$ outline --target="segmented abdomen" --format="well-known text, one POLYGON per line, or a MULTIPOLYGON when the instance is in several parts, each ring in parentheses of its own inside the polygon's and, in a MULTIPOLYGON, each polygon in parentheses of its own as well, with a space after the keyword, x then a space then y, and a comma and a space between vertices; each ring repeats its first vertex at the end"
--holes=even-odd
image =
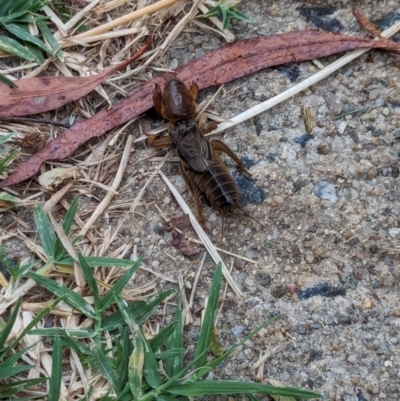
POLYGON ((223 164, 214 161, 214 164, 202 173, 197 173, 191 170, 188 171, 190 178, 192 178, 195 184, 205 195, 211 204, 218 209, 229 210, 235 207, 239 203, 240 193, 238 188, 232 176, 223 164))

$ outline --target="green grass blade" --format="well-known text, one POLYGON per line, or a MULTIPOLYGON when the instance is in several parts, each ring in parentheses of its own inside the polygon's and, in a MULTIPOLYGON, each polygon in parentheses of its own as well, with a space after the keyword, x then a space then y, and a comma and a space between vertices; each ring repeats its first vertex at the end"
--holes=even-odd
MULTIPOLYGON (((136 321, 137 321, 139 325, 143 324, 146 319, 153 314, 158 305, 173 294, 175 290, 166 290, 150 298, 145 301, 140 301, 132 304, 128 306, 130 316, 136 321)), ((103 322, 103 329, 106 331, 111 331, 117 329, 119 326, 124 324, 124 320, 120 311, 119 311, 106 318, 103 322)))
MULTIPOLYGON (((202 325, 200 334, 199 341, 196 348, 196 357, 206 349, 210 347, 212 331, 213 331, 215 319, 218 303, 220 288, 222 276, 222 267, 220 263, 217 266, 211 286, 207 306, 205 311, 202 325)), ((199 359, 195 366, 196 370, 197 369, 204 366, 206 362, 206 355, 201 359, 199 359)))
POLYGON ((200 16, 204 18, 209 18, 218 16, 220 13, 220 6, 216 5, 218 6, 216 6, 212 8, 206 13, 202 15, 200 16))
POLYGON ((1 160, 0 161, 0 174, 4 172, 9 165, 18 154, 20 152, 16 151, 12 151, 8 156, 1 160))
POLYGON ((120 294, 124 287, 128 284, 132 277, 140 266, 143 258, 139 258, 136 262, 134 262, 130 269, 125 272, 118 280, 110 290, 105 295, 101 302, 101 308, 103 312, 115 301, 114 294, 120 294))
POLYGON ((120 379, 120 383, 128 383, 129 363, 129 358, 133 351, 133 345, 129 337, 129 331, 125 328, 121 328, 121 336, 120 355, 117 366, 117 374, 120 379))
POLYGON ((38 313, 35 317, 24 329, 18 336, 11 345, 9 348, 14 349, 20 341, 36 324, 47 316, 55 307, 57 305, 62 301, 65 297, 62 296, 58 298, 48 306, 38 313))
POLYGON ((75 197, 68 210, 63 220, 62 227, 66 235, 69 235, 71 229, 73 224, 74 220, 79 204, 79 198, 75 197))
POLYGON ((34 45, 43 50, 51 56, 54 56, 50 48, 49 48, 39 39, 31 34, 30 33, 26 25, 19 24, 13 23, 3 25, 5 29, 16 37, 23 41, 28 42, 34 45))
POLYGON ((186 350, 187 349, 182 348, 180 349, 171 349, 167 351, 161 352, 155 354, 156 359, 166 359, 174 357, 179 355, 183 356, 186 350))
POLYGON ((0 349, 2 349, 3 348, 8 337, 11 332, 19 312, 20 307, 22 299, 23 298, 19 298, 16 303, 13 310, 10 315, 7 323, 5 327, 1 333, 0 334, 0 349))
POLYGON ((156 400, 159 401, 179 401, 179 399, 175 397, 165 394, 159 394, 156 396, 156 400))
POLYGON ((5 379, 14 376, 31 369, 35 367, 32 365, 21 365, 23 366, 5 367, 0 367, 0 380, 4 380, 5 379))
POLYGON ((143 365, 144 367, 144 347, 142 338, 137 332, 133 340, 134 349, 129 359, 129 374, 128 372, 130 390, 134 399, 137 400, 141 397, 142 393, 143 365))
POLYGON ((129 383, 127 382, 124 389, 121 392, 116 398, 108 398, 104 400, 102 398, 101 401, 132 401, 132 396, 130 388, 129 383))
MULTIPOLYGON (((8 258, 7 255, 7 253, 2 245, 0 243, 0 260, 5 267, 6 267, 9 272, 11 271, 12 272, 17 269, 15 267, 8 258)), ((0 345, 1 347, 1 343, 0 345)))
POLYGON ((120 382, 109 357, 104 354, 102 350, 95 344, 92 349, 92 355, 100 372, 107 380, 111 382, 116 392, 119 393, 120 391, 120 382))
MULTIPOLYGON (((179 348, 183 348, 183 321, 182 310, 181 293, 179 293, 176 310, 176 314, 175 319, 177 323, 175 328, 169 339, 168 344, 168 349, 179 348)), ((183 369, 183 355, 178 355, 172 358, 171 358, 166 361, 165 370, 169 378, 174 376, 183 369)))
POLYGON ((15 136, 15 132, 12 132, 12 133, 4 135, 5 136, 0 136, 0 145, 4 144, 5 143, 9 140, 14 136, 15 136))
POLYGON ((19 277, 23 277, 30 271, 32 267, 39 263, 39 261, 35 261, 19 266, 18 267, 18 275, 19 277))
POLYGON ((195 372, 192 376, 192 380, 197 380, 224 361, 226 359, 241 345, 245 343, 245 342, 253 337, 261 330, 272 323, 280 318, 280 315, 276 315, 255 329, 240 341, 233 346, 222 355, 221 356, 206 364, 204 368, 201 368, 195 372))
POLYGON ((164 344, 164 343, 171 335, 174 331, 178 322, 174 321, 171 323, 163 329, 149 341, 149 344, 154 353, 155 352, 164 344))
POLYGON ((2 0, 2 2, 0 2, 0 17, 2 17, 8 14, 12 6, 14 5, 15 1, 16 0, 2 0))
MULTIPOLYGON (((162 381, 157 362, 154 354, 147 340, 144 336, 139 326, 132 317, 126 304, 120 297, 118 294, 114 294, 120 310, 127 324, 130 328, 132 332, 138 339, 134 341, 134 346, 136 341, 139 345, 140 349, 143 349, 144 357, 143 374, 148 384, 153 388, 157 388, 162 385, 162 381)), ((134 350, 135 353, 135 347, 134 350)))
MULTIPOLYGON (((47 379, 44 377, 40 378, 39 378, 23 380, 18 381, 4 384, 1 385, 1 395, 3 399, 5 399, 14 395, 17 393, 19 393, 24 390, 28 390, 44 382, 47 379)), ((20 398, 17 399, 20 400, 20 398)))
POLYGON ((80 253, 78 256, 80 265, 82 269, 87 282, 92 291, 94 299, 95 310, 96 310, 98 314, 100 314, 101 308, 101 301, 99 295, 98 286, 93 274, 92 270, 86 262, 84 257, 80 253))
MULTIPOLYGON (((145 360, 144 361, 144 376, 148 384, 153 388, 157 388, 162 385, 161 373, 160 375, 158 364, 155 355, 152 351, 146 339, 140 331, 140 334, 143 338, 145 360)), ((182 352, 181 358, 183 354, 182 352)))
MULTIPOLYGON (((89 257, 84 258, 90 267, 123 267, 128 268, 132 267, 133 260, 117 258, 97 257, 89 257)), ((74 260, 70 257, 66 257, 59 261, 58 260, 58 264, 70 266, 74 266, 74 260)))
POLYGON ((61 389, 62 369, 62 346, 61 342, 60 337, 56 336, 54 339, 53 347, 52 362, 52 367, 51 374, 49 382, 49 390, 48 401, 59 401, 60 393, 61 389))
POLYGON ((60 45, 55 38, 48 27, 45 21, 37 21, 36 24, 43 36, 49 44, 52 49, 54 54, 57 58, 61 59, 63 58, 63 54, 61 50, 60 45))
POLYGON ((25 47, 20 44, 20 43, 13 39, 5 36, 0 36, 0 49, 11 54, 27 60, 34 61, 35 59, 33 54, 25 47))
POLYGON ((244 13, 235 8, 231 8, 228 10, 228 14, 232 17, 235 18, 244 22, 251 23, 255 23, 255 20, 244 13))
POLYGON ((34 56, 36 62, 41 65, 45 62, 42 52, 38 47, 28 42, 23 42, 24 44, 34 56))
POLYGON ((4 83, 13 88, 18 88, 18 87, 13 81, 9 79, 5 76, 1 74, 0 75, 0 81, 4 83))
POLYGON ((82 312, 86 316, 94 319, 97 317, 96 313, 94 309, 85 299, 75 292, 66 287, 63 286, 52 280, 42 276, 35 273, 29 273, 28 275, 39 284, 55 294, 60 297, 65 297, 65 301, 82 312))
MULTIPOLYGON (((79 198, 75 197, 68 210, 63 220, 62 227, 66 235, 68 236, 72 227, 77 210, 79 203, 79 198)), ((58 261, 64 257, 67 253, 62 244, 61 240, 57 237, 55 247, 55 259, 58 261)))
POLYGON ((240 394, 262 394, 286 396, 297 397, 307 399, 313 398, 313 399, 322 397, 321 395, 310 391, 289 387, 276 387, 271 385, 256 383, 250 383, 227 380, 222 380, 218 381, 214 380, 206 380, 202 381, 183 383, 171 386, 168 388, 168 392, 178 395, 182 395, 191 397, 207 395, 240 394))
POLYGON ((226 30, 229 26, 230 20, 228 12, 228 8, 221 6, 220 8, 222 19, 223 30, 226 30))
POLYGON ((53 327, 45 327, 47 328, 34 329, 29 332, 28 335, 52 336, 58 336, 61 338, 70 338, 81 339, 94 338, 99 334, 92 329, 87 327, 83 327, 72 329, 68 329, 53 327))
POLYGON ((35 205, 33 209, 35 222, 38 233, 40 237, 41 242, 46 253, 49 259, 54 258, 56 237, 53 231, 50 221, 48 217, 44 211, 42 205, 35 205))
POLYGON ((90 348, 79 341, 76 341, 68 337, 65 337, 61 339, 65 347, 74 350, 81 359, 84 360, 90 355, 90 357, 92 353, 90 348))
POLYGON ((159 391, 167 391, 170 386, 174 385, 175 382, 184 376, 189 369, 191 369, 198 360, 199 359, 203 357, 203 355, 206 355, 209 350, 207 348, 206 350, 186 366, 179 372, 176 374, 161 386, 158 390, 159 391))
MULTIPOLYGON (((10 367, 14 366, 27 351, 34 347, 38 343, 36 343, 32 345, 31 346, 20 349, 16 352, 12 354, 11 353, 7 353, 7 359, 1 362, 1 366, 4 367, 10 367), (8 355, 11 354, 11 356, 8 355)), ((7 350, 12 350, 12 348, 8 346, 7 350)))

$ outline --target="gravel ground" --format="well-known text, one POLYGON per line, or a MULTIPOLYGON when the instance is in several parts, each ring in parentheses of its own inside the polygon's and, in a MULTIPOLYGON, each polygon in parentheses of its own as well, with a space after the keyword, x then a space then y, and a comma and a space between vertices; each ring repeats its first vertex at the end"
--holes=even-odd
MULTIPOLYGON (((258 360, 260 351, 280 346, 265 363, 264 378, 278 381, 282 384, 310 388, 324 395, 324 399, 351 401, 396 400, 400 398, 400 316, 399 265, 400 223, 400 194, 399 171, 400 145, 400 75, 396 56, 373 50, 315 86, 254 119, 219 136, 246 162, 255 181, 246 180, 235 174, 245 195, 245 209, 262 222, 264 227, 238 212, 227 217, 223 248, 259 262, 255 265, 236 259, 232 275, 246 295, 239 300, 228 290, 219 326, 222 343, 228 347, 277 312, 283 316, 273 327, 247 343, 222 366, 214 372, 214 377, 255 381, 256 371, 248 368, 258 360), (303 105, 310 106, 314 121, 312 136, 307 136, 301 113, 303 105)), ((286 32, 316 26, 337 32, 366 36, 350 12, 357 1, 273 1, 248 0, 238 7, 255 18, 256 24, 243 24, 234 20, 232 30, 238 39, 286 32), (325 5, 322 10, 309 8, 325 5)), ((160 230, 162 222, 154 205, 138 209, 144 216, 125 226, 119 241, 136 243, 147 264, 157 271, 174 278, 196 272, 203 252, 187 258, 171 243, 171 233, 160 230)), ((301 81, 319 70, 311 61, 262 71, 226 85, 227 92, 237 87, 225 98, 218 97, 210 108, 226 118, 232 117, 301 81)), ((224 44, 217 35, 203 31, 182 34, 168 53, 167 63, 173 68, 224 44)), ((363 1, 363 12, 382 29, 400 14, 399 1, 363 1)), ((160 179, 155 179, 144 198, 147 203, 155 202, 169 217, 180 213, 180 209, 160 179)), ((213 262, 207 259, 197 292, 194 311, 202 306, 213 274, 213 262)), ((143 173, 155 167, 148 163, 140 168, 131 165, 127 174, 138 173, 136 186, 125 190, 119 197, 133 198, 147 180, 143 173)), ((191 197, 186 190, 176 164, 168 162, 164 171, 191 205, 191 197)), ((216 242, 220 240, 221 223, 219 215, 208 205, 203 208, 216 242)), ((189 339, 197 339, 200 315, 194 314, 195 324, 187 328, 189 339)), ((149 115, 140 122, 145 127, 158 126, 162 121, 149 115)), ((150 153, 144 149, 139 149, 132 162, 150 153)), ((215 92, 213 88, 200 94, 200 101, 215 92)), ((154 277, 142 273, 138 278, 138 283, 154 277)), ((319 60, 325 65, 338 57, 319 60)), ((169 283, 160 281, 160 288, 170 287, 169 283)), ((118 222, 111 219, 102 223, 114 225, 118 222)), ((195 236, 188 228, 184 235, 195 236)))

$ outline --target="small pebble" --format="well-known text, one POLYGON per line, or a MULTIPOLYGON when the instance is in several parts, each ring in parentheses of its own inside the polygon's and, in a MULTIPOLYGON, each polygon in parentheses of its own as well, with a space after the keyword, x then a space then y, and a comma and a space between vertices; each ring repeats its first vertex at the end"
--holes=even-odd
POLYGON ((177 69, 177 68, 179 64, 178 60, 179 59, 176 58, 172 59, 170 63, 169 68, 173 70, 177 69))
POLYGON ((298 333, 303 335, 306 334, 306 327, 303 325, 299 325, 298 328, 298 333))
POLYGON ((396 88, 391 91, 390 90, 389 96, 388 98, 389 102, 395 105, 400 105, 400 89, 398 88, 396 88))
POLYGON ((336 153, 340 153, 343 151, 344 147, 344 146, 343 142, 341 138, 337 136, 338 137, 335 137, 332 143, 331 147, 332 151, 336 153))
POLYGON ((352 363, 356 362, 357 359, 356 356, 352 355, 350 356, 349 356, 347 360, 348 360, 348 362, 352 363))
POLYGON ((160 265, 160 262, 156 260, 155 259, 152 263, 152 266, 156 268, 160 265))
POLYGON ((197 341, 198 341, 200 337, 200 333, 199 332, 195 332, 191 334, 191 336, 192 340, 197 341))
POLYGON ((301 145, 302 148, 306 146, 306 144, 312 137, 309 135, 306 134, 299 137, 296 137, 292 140, 295 140, 293 141, 301 145))
POLYGON ((376 130, 371 134, 375 137, 377 137, 382 136, 386 134, 386 132, 380 129, 376 130))
POLYGON ((400 130, 398 129, 394 131, 394 137, 396 140, 400 140, 400 130))
POLYGON ((343 121, 339 123, 338 128, 338 133, 342 135, 345 131, 348 124, 348 122, 347 121, 343 121))
POLYGON ((132 234, 131 230, 129 228, 125 228, 123 231, 123 235, 126 236, 131 236, 132 234))
POLYGON ((297 289, 295 284, 287 284, 286 286, 287 290, 290 294, 294 294, 295 293, 297 289))
POLYGON ((217 219, 217 215, 214 213, 213 213, 209 216, 208 220, 211 221, 216 221, 217 219))
POLYGON ((271 277, 268 273, 260 272, 255 275, 255 278, 258 283, 263 286, 266 286, 270 284, 271 282, 271 277))
POLYGON ((370 309, 372 307, 372 303, 370 299, 366 299, 364 300, 362 305, 363 309, 370 309))
POLYGON ((271 294, 273 297, 278 299, 283 297, 287 294, 287 290, 285 285, 278 285, 271 289, 271 294))
POLYGON ((394 238, 398 236, 400 233, 400 228, 398 227, 392 227, 394 228, 390 228, 389 231, 390 236, 394 238))
POLYGON ((343 108, 343 104, 337 96, 330 92, 327 92, 325 96, 325 100, 328 108, 334 116, 340 114, 343 108))
POLYGON ((375 102, 375 107, 382 107, 384 104, 385 103, 383 99, 377 99, 375 102))
POLYGON ((320 142, 317 147, 317 152, 320 154, 326 155, 330 153, 330 149, 329 145, 325 142, 320 142))
POLYGON ((245 327, 237 325, 239 326, 234 326, 231 330, 232 334, 236 335, 237 336, 243 333, 244 329, 244 328, 245 327))
POLYGON ((356 289, 358 282, 358 281, 353 275, 349 275, 345 274, 341 273, 343 274, 339 274, 339 281, 342 283, 343 287, 344 288, 352 290, 356 289))
POLYGON ((338 320, 338 324, 343 325, 351 325, 352 321, 350 316, 342 316, 344 317, 339 317, 338 320))
POLYGON ((338 202, 338 198, 335 187, 330 183, 326 181, 321 181, 316 184, 315 189, 315 194, 321 199, 325 200, 329 200, 333 203, 334 203, 338 202))

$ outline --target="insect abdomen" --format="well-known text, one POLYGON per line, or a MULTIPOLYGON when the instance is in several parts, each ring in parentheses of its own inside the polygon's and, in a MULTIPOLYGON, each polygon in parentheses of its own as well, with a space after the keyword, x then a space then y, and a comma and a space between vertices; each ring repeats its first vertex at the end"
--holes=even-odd
POLYGON ((239 190, 233 178, 224 165, 217 163, 215 163, 202 173, 197 173, 191 172, 192 177, 197 187, 201 190, 212 205, 218 209, 225 210, 229 210, 233 208, 238 204, 240 197, 239 190))

